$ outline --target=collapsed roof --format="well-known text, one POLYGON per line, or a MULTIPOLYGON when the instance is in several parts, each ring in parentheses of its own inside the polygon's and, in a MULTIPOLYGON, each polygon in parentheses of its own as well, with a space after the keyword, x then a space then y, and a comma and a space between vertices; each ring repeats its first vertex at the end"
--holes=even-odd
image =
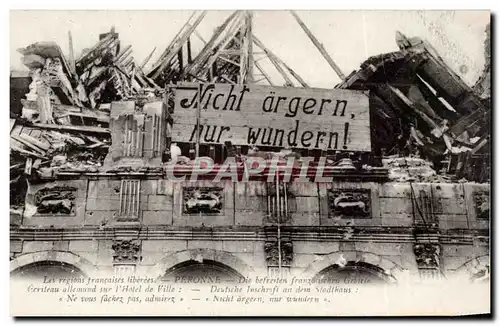
POLYGON ((447 169, 463 176, 468 175, 470 171, 463 171, 466 166, 464 160, 480 160, 478 168, 479 179, 484 181, 489 164, 490 120, 491 112, 488 100, 483 100, 450 69, 432 46, 427 42, 417 37, 409 38, 398 32, 395 39, 401 51, 370 57, 361 65, 361 69, 352 73, 336 87, 350 89, 369 89, 371 94, 372 134, 373 147, 375 151, 383 151, 387 154, 396 154, 401 152, 407 155, 418 150, 419 154, 432 161, 439 161, 458 157, 459 162, 450 165, 447 169))

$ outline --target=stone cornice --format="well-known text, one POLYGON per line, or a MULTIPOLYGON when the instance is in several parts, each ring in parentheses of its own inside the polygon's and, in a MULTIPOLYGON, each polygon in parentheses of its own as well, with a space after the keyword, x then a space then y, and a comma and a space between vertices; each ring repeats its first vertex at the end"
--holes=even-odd
MULTIPOLYGON (((121 170, 95 172, 81 171, 57 171, 52 178, 45 180, 49 181, 73 179, 112 179, 116 178, 161 179, 166 179, 168 175, 174 174, 176 178, 184 176, 188 179, 193 171, 193 166, 179 165, 177 166, 162 166, 145 168, 134 170, 124 168, 121 170)), ((388 170, 385 168, 372 168, 367 170, 345 169, 332 166, 328 166, 324 168, 319 168, 315 166, 310 166, 307 170, 307 178, 314 182, 317 173, 324 178, 333 178, 333 180, 368 181, 388 181, 388 170)), ((267 167, 260 174, 250 176, 249 181, 267 181, 270 172, 267 167)), ((197 176, 197 180, 212 180, 217 176, 219 167, 217 166, 210 172, 197 176)), ((300 168, 287 169, 284 167, 279 167, 281 175, 286 170, 291 172, 291 180, 299 177, 300 168)), ((239 179, 243 181, 243 166, 239 166, 238 171, 239 179)), ((229 176, 221 179, 231 180, 229 176)))
MULTIPOLYGON (((147 227, 129 229, 125 228, 106 228, 94 227, 58 229, 27 227, 11 228, 10 235, 10 240, 45 241, 90 240, 110 240, 124 238, 146 240, 195 240, 218 241, 265 241, 267 232, 273 229, 267 228, 239 228, 231 229, 225 228, 207 229, 147 227)), ((445 244, 472 244, 476 237, 489 238, 487 233, 483 232, 466 230, 449 230, 445 232, 414 235, 412 227, 402 228, 358 228, 354 231, 347 227, 281 227, 282 232, 287 232, 290 236, 292 241, 330 241, 402 243, 407 242, 439 242, 445 244)))

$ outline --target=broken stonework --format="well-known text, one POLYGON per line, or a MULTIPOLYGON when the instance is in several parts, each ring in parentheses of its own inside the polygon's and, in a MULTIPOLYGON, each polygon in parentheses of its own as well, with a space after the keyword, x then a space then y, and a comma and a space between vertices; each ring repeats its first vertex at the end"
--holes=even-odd
POLYGON ((165 149, 165 142, 166 124, 164 123, 165 115, 165 107, 163 102, 155 102, 145 103, 142 108, 137 107, 135 102, 129 101, 127 102, 113 102, 111 106, 110 123, 110 128, 112 140, 112 144, 109 152, 105 160, 105 166, 141 166, 147 164, 156 165, 161 163, 163 153, 165 149))

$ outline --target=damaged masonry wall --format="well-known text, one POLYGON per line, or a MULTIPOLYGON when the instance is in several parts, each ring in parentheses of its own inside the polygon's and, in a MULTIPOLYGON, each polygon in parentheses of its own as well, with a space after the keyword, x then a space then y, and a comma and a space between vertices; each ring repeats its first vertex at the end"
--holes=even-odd
MULTIPOLYGON (((254 268, 265 269, 266 262, 263 242, 259 245, 259 230, 250 231, 249 227, 260 227, 268 223, 267 203, 269 192, 264 183, 201 182, 181 184, 161 179, 135 181, 139 188, 135 195, 126 185, 134 180, 128 178, 123 180, 109 179, 68 180, 30 187, 27 198, 27 207, 22 218, 11 215, 11 224, 28 227, 53 228, 43 241, 37 240, 29 229, 14 229, 11 240, 21 246, 21 252, 13 252, 14 257, 35 251, 61 247, 65 241, 67 247, 96 265, 112 269, 112 254, 101 250, 113 242, 103 237, 106 231, 121 223, 124 217, 150 230, 188 228, 201 233, 197 236, 179 235, 179 240, 156 238, 139 232, 139 239, 143 252, 143 260, 137 265, 145 271, 167 255, 191 248, 225 248, 254 268), (223 208, 216 214, 190 214, 185 208, 185 189, 194 187, 221 189, 220 200, 223 208), (247 240, 238 240, 239 245, 235 248, 230 241, 215 237, 208 240, 199 238, 207 226, 216 230, 227 227, 246 231, 247 240), (71 199, 73 210, 49 214, 39 213, 45 199, 53 204, 66 199, 71 199), (123 203, 137 197, 138 213, 134 216, 124 216, 123 203), (82 231, 79 239, 71 239, 75 228, 82 231), (56 239, 62 235, 69 238, 63 241, 56 239), (92 240, 87 232, 93 232, 92 240), (248 251, 237 251, 249 247, 248 251)), ((312 254, 326 254, 336 250, 351 250, 368 251, 386 258, 411 271, 416 272, 415 258, 412 252, 414 238, 410 231, 425 221, 429 227, 440 229, 439 243, 442 248, 439 258, 444 271, 451 273, 471 258, 488 254, 488 236, 480 235, 489 229, 489 219, 484 214, 489 187, 477 184, 440 184, 416 183, 412 185, 400 183, 348 182, 335 182, 331 184, 290 183, 288 217, 282 221, 282 230, 291 236, 293 247, 291 269, 298 273, 308 267, 312 254), (359 214, 355 211, 343 211, 340 215, 334 208, 337 199, 347 193, 346 189, 364 194, 370 215, 359 214), (399 241, 389 243, 381 239, 398 235, 399 241), (340 194, 337 189, 344 189, 340 194)))
POLYGON ((153 166, 160 166, 162 161, 162 156, 165 150, 166 133, 165 106, 162 101, 146 103, 141 107, 137 107, 134 101, 127 102, 115 102, 111 104, 110 123, 110 128, 112 143, 109 153, 105 161, 106 165, 117 165, 142 166, 146 164, 153 166))

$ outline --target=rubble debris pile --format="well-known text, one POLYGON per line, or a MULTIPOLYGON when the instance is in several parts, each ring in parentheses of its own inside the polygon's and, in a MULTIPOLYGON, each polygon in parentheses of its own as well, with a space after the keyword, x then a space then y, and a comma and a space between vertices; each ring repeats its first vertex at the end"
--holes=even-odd
POLYGON ((346 89, 369 90, 370 94, 372 137, 372 148, 376 155, 384 156, 396 154, 406 156, 415 155, 433 163, 433 168, 439 171, 444 168, 446 172, 460 178, 485 182, 489 179, 489 155, 491 110, 488 101, 484 101, 450 69, 431 45, 418 37, 408 38, 398 32, 395 39, 401 51, 370 57, 361 65, 361 69, 352 73, 337 87, 346 89))
POLYGON ((44 128, 28 126, 19 124, 13 119, 10 139, 11 155, 11 161, 18 162, 14 165, 11 165, 11 173, 17 171, 29 176, 37 176, 42 179, 45 179, 53 177, 55 170, 75 170, 93 172, 97 172, 97 168, 102 165, 110 144, 109 137, 101 135, 98 133, 85 133, 84 131, 64 132, 44 128))
MULTIPOLYGON (((118 36, 113 27, 110 32, 100 35, 101 39, 91 49, 85 49, 79 58, 69 63, 58 45, 52 42, 40 42, 30 45, 26 48, 17 50, 23 55, 23 63, 31 70, 33 83, 30 87, 30 93, 26 96, 28 102, 36 102, 42 100, 57 104, 73 105, 79 107, 97 108, 102 103, 108 103, 132 98, 142 93, 146 90, 153 93, 161 89, 140 70, 133 61, 131 46, 122 47, 118 36)), ((49 102, 42 108, 50 111, 49 102)), ((51 119, 44 116, 41 122, 46 123, 45 119, 51 119)))

